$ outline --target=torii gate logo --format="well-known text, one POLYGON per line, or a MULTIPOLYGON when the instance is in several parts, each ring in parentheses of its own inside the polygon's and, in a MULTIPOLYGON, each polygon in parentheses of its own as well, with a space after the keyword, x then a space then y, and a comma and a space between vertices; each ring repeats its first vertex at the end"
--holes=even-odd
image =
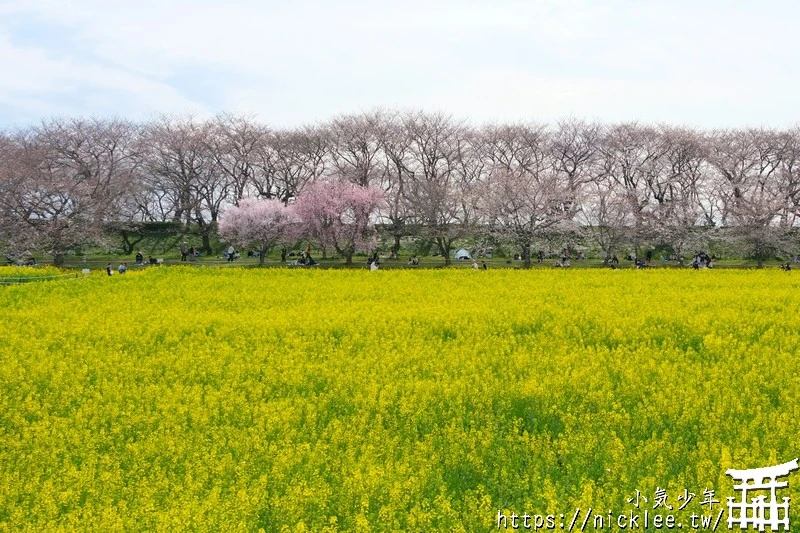
POLYGON ((726 474, 741 484, 734 484, 734 489, 741 492, 741 501, 736 502, 734 497, 728 497, 728 528, 732 530, 737 523, 741 530, 748 529, 751 525, 759 531, 765 531, 765 527, 769 526, 771 531, 778 531, 782 525, 784 531, 789 531, 789 497, 782 497, 782 503, 778 503, 775 490, 789 486, 787 481, 777 481, 777 479, 788 476, 790 472, 798 469, 798 459, 789 462, 778 465, 753 469, 741 470, 727 469, 726 474), (769 492, 770 499, 766 502, 766 497, 763 493, 751 498, 748 503, 748 492, 769 492))

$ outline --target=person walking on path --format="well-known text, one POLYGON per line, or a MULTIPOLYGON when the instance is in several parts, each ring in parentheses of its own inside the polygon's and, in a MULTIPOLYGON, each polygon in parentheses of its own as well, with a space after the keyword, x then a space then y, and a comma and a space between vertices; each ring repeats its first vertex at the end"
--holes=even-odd
POLYGON ((188 251, 188 244, 185 240, 181 245, 181 261, 187 261, 188 251))

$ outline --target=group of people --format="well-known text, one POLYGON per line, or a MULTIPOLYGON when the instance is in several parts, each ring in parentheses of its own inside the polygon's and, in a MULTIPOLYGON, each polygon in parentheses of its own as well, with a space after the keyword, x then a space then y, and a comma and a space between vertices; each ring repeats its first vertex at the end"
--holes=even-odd
MULTIPOLYGON (((121 262, 119 265, 117 270, 119 274, 124 274, 126 273, 128 268, 126 262, 121 262)), ((106 269, 107 274, 108 276, 112 276, 114 274, 114 270, 111 263, 108 263, 106 269)))
POLYGON ((307 266, 313 266, 317 264, 313 258, 310 253, 301 252, 300 258, 297 260, 297 264, 307 266))
POLYGON ((148 256, 147 262, 145 263, 144 257, 141 251, 137 251, 135 258, 136 265, 141 266, 147 264, 155 265, 159 263, 159 260, 158 260, 152 256, 148 256))
POLYGON ((709 256, 706 252, 702 251, 697 251, 691 262, 691 266, 693 269, 708 268, 713 268, 716 260, 716 256, 714 255, 709 256))
POLYGON ((375 271, 379 269, 381 263, 377 252, 375 252, 367 261, 367 265, 370 269, 371 271, 375 271))
POLYGON ((190 261, 194 261, 195 257, 200 255, 198 250, 193 246, 189 246, 185 240, 181 245, 181 262, 190 261))
POLYGON ((318 264, 311 255, 310 245, 305 250, 300 253, 300 258, 294 261, 289 265, 300 266, 314 266, 318 264))
POLYGON ((9 254, 5 254, 5 259, 9 265, 22 266, 36 266, 36 259, 27 251, 20 256, 16 256, 9 254))
POLYGON ((236 250, 233 245, 230 245, 226 252, 223 256, 228 262, 232 262, 240 257, 240 255, 236 250))
MULTIPOLYGON (((697 251, 690 264, 693 269, 714 268, 716 259, 715 255, 709 255, 704 251, 697 251)), ((643 261, 634 253, 627 254, 627 259, 633 261, 635 268, 644 268, 650 265, 652 251, 648 251, 643 261)), ((310 245, 305 250, 301 252, 298 260, 292 262, 293 265, 316 265, 317 263, 311 256, 310 245)), ((142 251, 137 251, 135 257, 136 265, 143 265, 148 264, 155 265, 162 262, 149 255, 146 262, 142 251)), ((181 261, 186 261, 188 257, 195 257, 197 252, 184 241, 181 247, 181 261)), ((570 267, 570 256, 567 251, 563 251, 560 258, 553 265, 558 268, 570 267)), ((381 265, 380 257, 376 251, 367 261, 367 266, 372 270, 377 270, 381 265)), ((231 244, 223 256, 229 263, 239 258, 239 254, 231 244)), ((605 257, 605 263, 615 269, 620 262, 616 254, 611 254, 605 257)), ((473 259, 472 269, 488 269, 486 261, 477 262, 473 259)), ((417 266, 421 263, 416 255, 412 255, 407 262, 407 266, 417 266)), ((121 274, 127 271, 127 263, 121 262, 116 271, 121 274)), ((781 270, 791 271, 791 261, 780 264, 781 270)), ((545 257, 544 252, 540 250, 537 254, 537 262, 542 263, 545 257)), ((110 277, 115 271, 110 262, 105 269, 110 277)), ((675 255, 661 257, 665 261, 679 258, 675 255)), ((388 257, 395 260, 398 256, 393 251, 388 257)), ((585 259, 584 253, 580 253, 575 257, 579 259, 585 259)), ((285 260, 286 254, 285 248, 282 254, 282 260, 285 260)), ((800 257, 795 257, 794 262, 800 262, 800 257)), ((32 260, 30 264, 36 264, 32 260)), ((515 259, 521 256, 516 255, 515 259)))

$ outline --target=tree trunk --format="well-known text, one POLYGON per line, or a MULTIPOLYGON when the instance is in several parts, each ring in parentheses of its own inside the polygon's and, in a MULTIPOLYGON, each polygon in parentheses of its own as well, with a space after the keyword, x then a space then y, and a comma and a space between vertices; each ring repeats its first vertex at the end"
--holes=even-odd
POLYGON ((399 255, 399 253, 401 245, 401 237, 399 234, 395 234, 394 237, 394 244, 392 248, 392 252, 393 251, 395 255, 399 255))
POLYGON ((522 247, 523 265, 525 269, 530 269, 532 265, 531 256, 531 243, 522 243, 522 247))
POLYGON ((335 249, 337 254, 345 259, 345 264, 348 266, 352 265, 352 259, 355 252, 355 247, 349 246, 344 249, 340 249, 336 244, 335 249))
POLYGON ((209 223, 206 222, 198 212, 195 220, 200 234, 202 238, 202 248, 205 254, 209 257, 213 252, 210 243, 210 235, 216 230, 216 224, 213 220, 209 223))
POLYGON ((62 266, 64 263, 64 256, 62 252, 55 252, 54 255, 54 265, 57 266, 62 266))
POLYGON ((445 259, 445 266, 451 266, 451 261, 450 252, 452 241, 441 237, 437 237, 436 241, 439 252, 445 259))
POLYGON ((144 236, 141 235, 136 239, 132 241, 130 239, 129 233, 123 229, 121 232, 123 248, 124 255, 129 255, 133 252, 134 248, 137 244, 143 240, 144 236))
POLYGON ((601 248, 605 256, 603 262, 603 266, 610 266, 613 256, 615 252, 614 248, 611 246, 606 247, 601 244, 601 248))

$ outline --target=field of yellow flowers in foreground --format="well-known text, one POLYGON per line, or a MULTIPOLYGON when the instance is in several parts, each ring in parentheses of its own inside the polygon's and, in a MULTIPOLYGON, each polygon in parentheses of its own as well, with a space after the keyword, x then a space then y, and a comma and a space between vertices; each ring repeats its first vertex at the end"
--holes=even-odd
MULTIPOLYGON (((726 496, 737 494, 724 470, 761 467, 790 461, 800 453, 800 273, 773 271, 498 271, 446 270, 408 271, 165 268, 0 288, 0 528, 39 530, 468 531, 511 529, 511 515, 552 515, 555 529, 568 528, 578 508, 577 532, 590 506, 596 512, 585 528, 590 531, 597 515, 642 514, 671 512, 688 530, 691 514, 716 516, 725 509, 720 529, 727 529, 726 496)), ((800 472, 779 495, 797 498, 800 472)), ((799 501, 790 515, 797 522, 799 501)))

